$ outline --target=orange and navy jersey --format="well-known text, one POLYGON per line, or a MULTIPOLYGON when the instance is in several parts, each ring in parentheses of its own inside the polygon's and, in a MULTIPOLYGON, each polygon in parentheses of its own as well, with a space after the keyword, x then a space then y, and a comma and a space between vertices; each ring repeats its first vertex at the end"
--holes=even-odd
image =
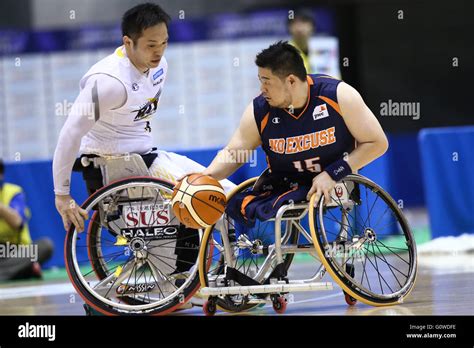
POLYGON ((297 110, 292 114, 284 109, 271 107, 261 94, 253 100, 254 114, 257 126, 259 130, 262 142, 262 147, 266 154, 268 163, 272 174, 312 179, 318 173, 324 170, 327 166, 351 152, 355 146, 355 142, 342 117, 337 98, 337 86, 341 81, 326 75, 316 74, 307 76, 307 82, 309 87, 307 103, 303 109, 297 110))

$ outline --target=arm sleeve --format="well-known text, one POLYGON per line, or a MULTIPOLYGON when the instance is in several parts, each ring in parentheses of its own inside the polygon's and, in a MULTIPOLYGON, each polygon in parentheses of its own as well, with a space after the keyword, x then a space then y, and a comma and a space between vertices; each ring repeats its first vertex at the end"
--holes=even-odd
POLYGON ((27 222, 29 218, 27 215, 27 208, 25 194, 22 192, 14 196, 10 202, 9 207, 14 210, 21 216, 22 222, 22 226, 27 222))
POLYGON ((70 191, 70 180, 73 165, 79 150, 82 137, 88 133, 89 131, 100 118, 100 114, 120 107, 126 102, 127 96, 124 85, 117 79, 111 76, 103 74, 96 74, 88 78, 84 87, 75 101, 73 105, 66 121, 60 133, 53 160, 53 169, 54 189, 55 195, 67 195, 70 191), (93 110, 93 114, 87 114, 86 110, 93 110), (91 104, 93 108, 84 107, 91 104))

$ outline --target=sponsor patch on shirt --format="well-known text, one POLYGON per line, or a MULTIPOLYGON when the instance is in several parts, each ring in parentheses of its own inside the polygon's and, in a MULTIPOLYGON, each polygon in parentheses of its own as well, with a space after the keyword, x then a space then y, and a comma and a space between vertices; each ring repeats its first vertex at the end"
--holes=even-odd
POLYGON ((313 118, 314 120, 318 120, 327 117, 329 117, 329 115, 326 104, 323 104, 316 106, 313 112, 313 118))
POLYGON ((162 67, 161 69, 156 72, 153 76, 153 80, 155 80, 161 76, 162 74, 163 76, 164 71, 162 67))

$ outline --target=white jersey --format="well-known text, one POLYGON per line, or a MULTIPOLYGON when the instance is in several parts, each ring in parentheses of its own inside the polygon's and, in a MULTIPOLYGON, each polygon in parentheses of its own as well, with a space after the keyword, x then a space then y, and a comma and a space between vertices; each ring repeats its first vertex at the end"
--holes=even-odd
POLYGON ((123 45, 113 53, 92 66, 88 72, 81 78, 80 87, 82 91, 90 77, 99 74, 104 74, 113 77, 122 83, 126 93, 125 103, 117 108, 99 112, 99 101, 96 93, 95 97, 92 89, 92 98, 96 106, 94 116, 96 121, 93 127, 81 140, 80 153, 107 155, 119 155, 129 153, 147 153, 152 149, 153 143, 151 134, 150 121, 157 110, 158 105, 167 73, 167 61, 163 56, 158 67, 150 70, 147 74, 140 73, 133 65, 127 57, 123 45))

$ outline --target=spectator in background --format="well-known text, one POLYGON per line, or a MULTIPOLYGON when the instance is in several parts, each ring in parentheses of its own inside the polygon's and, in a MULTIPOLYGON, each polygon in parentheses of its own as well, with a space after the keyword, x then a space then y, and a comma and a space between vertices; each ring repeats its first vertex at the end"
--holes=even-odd
POLYGON ((41 264, 45 262, 51 257, 53 250, 53 244, 49 239, 45 238, 37 241, 33 244, 31 238, 28 225, 28 221, 30 217, 29 209, 26 204, 26 200, 25 195, 21 187, 4 181, 4 164, 0 158, 0 252, 0 281, 16 279, 35 278, 41 278, 41 264), (27 258, 20 250, 32 249, 27 258), (31 246, 31 248, 25 248, 25 246, 31 246), (23 249, 18 247, 23 245, 23 249))
POLYGON ((312 12, 308 10, 304 9, 300 9, 295 11, 293 17, 288 19, 287 27, 289 32, 291 36, 290 44, 297 48, 303 60, 307 73, 308 74, 316 73, 311 67, 310 62, 309 53, 309 41, 311 37, 315 32, 316 28, 315 23, 312 12))

